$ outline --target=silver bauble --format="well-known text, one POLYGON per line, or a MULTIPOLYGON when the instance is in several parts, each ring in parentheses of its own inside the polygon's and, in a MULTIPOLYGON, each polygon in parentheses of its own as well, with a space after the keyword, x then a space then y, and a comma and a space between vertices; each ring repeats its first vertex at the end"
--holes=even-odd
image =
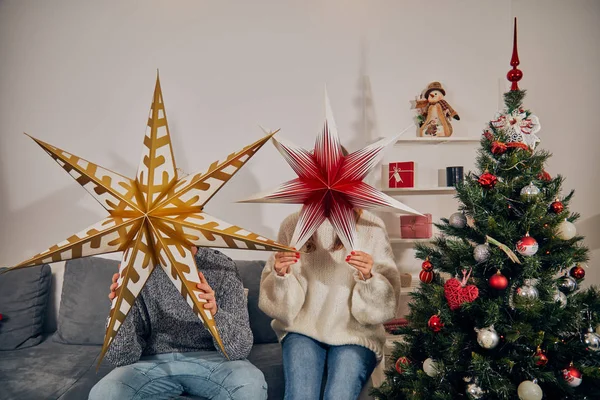
POLYGON ((532 183, 530 183, 530 184, 522 188, 520 193, 521 199, 528 201, 535 199, 540 193, 540 189, 532 183))
POLYGON ((568 294, 574 292, 577 288, 577 281, 573 278, 569 276, 563 276, 559 281, 559 289, 563 292, 568 294))
POLYGON ((485 394, 485 393, 482 388, 475 383, 469 383, 466 388, 466 392, 467 396, 470 400, 474 400, 483 399, 485 394))
POLYGON ((480 329, 478 330, 476 327, 477 333, 477 341, 479 345, 483 348, 488 349, 492 349, 496 347, 499 343, 500 339, 498 334, 492 326, 480 329))
POLYGON ((584 342, 587 347, 590 351, 596 352, 600 350, 600 335, 594 332, 593 328, 589 327, 588 331, 584 336, 584 342))
POLYGON ((490 256, 490 249, 488 244, 480 244, 475 247, 473 253, 474 258, 479 264, 488 260, 490 256))
POLYGON ((560 303, 560 307, 563 308, 565 308, 567 304, 567 296, 562 292, 558 290, 557 289, 554 293, 553 298, 554 302, 560 303))
POLYGON ((529 301, 532 301, 537 299, 539 295, 538 291, 535 287, 535 281, 531 279, 525 279, 524 284, 516 289, 516 293, 519 298, 529 301))
POLYGON ((465 215, 461 212, 457 212, 452 214, 449 218, 449 225, 455 228, 463 228, 465 227, 467 223, 467 219, 465 215))

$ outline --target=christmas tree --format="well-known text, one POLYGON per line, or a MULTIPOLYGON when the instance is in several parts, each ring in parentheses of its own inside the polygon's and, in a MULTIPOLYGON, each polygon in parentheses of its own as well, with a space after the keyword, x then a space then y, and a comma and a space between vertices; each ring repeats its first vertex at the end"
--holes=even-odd
POLYGON ((422 260, 421 287, 413 294, 407 327, 397 330, 403 340, 396 342, 384 383, 372 393, 377 399, 525 399, 600 399, 600 336, 591 329, 598 325, 600 314, 600 291, 593 287, 584 291, 578 288, 584 277, 588 252, 573 225, 579 215, 568 210, 574 191, 564 195, 562 189, 564 180, 560 175, 552 177, 543 169, 550 152, 537 148, 539 120, 521 105, 526 92, 519 89, 518 82, 522 77, 517 53, 515 20, 512 68, 507 77, 512 83, 511 90, 504 96, 506 108, 495 117, 484 131, 477 157, 477 173, 470 172, 457 187, 459 211, 436 225, 442 234, 430 244, 416 246, 416 257, 422 260), (444 281, 442 273, 455 277, 444 281))

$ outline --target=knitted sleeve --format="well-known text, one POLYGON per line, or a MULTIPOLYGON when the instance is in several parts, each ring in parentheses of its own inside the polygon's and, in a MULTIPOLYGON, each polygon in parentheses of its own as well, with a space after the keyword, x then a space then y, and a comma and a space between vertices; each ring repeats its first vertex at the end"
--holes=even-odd
POLYGON ((355 284, 352 295, 351 312, 356 320, 362 324, 368 325, 381 324, 394 318, 396 313, 401 287, 399 272, 395 263, 391 246, 383 222, 377 218, 368 228, 368 233, 366 239, 376 244, 372 255, 374 262, 371 278, 365 281, 361 280, 355 272, 355 284))
MULTIPOLYGON (((280 321, 286 325, 290 324, 296 317, 300 311, 305 301, 306 285, 306 280, 301 274, 296 264, 292 265, 289 273, 284 276, 278 276, 274 270, 275 256, 273 253, 267 262, 262 272, 261 279, 259 299, 259 308, 269 316, 280 321)), ((278 242, 284 244, 289 244, 294 230, 297 219, 297 213, 283 220, 278 236, 278 242)))
MULTIPOLYGON (((201 270, 210 270, 211 286, 215 292, 215 298, 218 308, 217 312, 214 317, 217 328, 225 349, 230 360, 238 360, 246 358, 250 353, 253 342, 253 335, 250 327, 247 303, 242 282, 235 262, 220 252, 210 249, 200 249, 196 256, 196 262, 201 270), (212 286, 218 281, 218 285, 212 286)), ((214 348, 221 353, 220 348, 213 337, 214 348)))
POLYGON ((146 344, 145 338, 149 331, 149 320, 146 314, 142 296, 138 296, 134 304, 105 355, 105 359, 111 364, 116 367, 132 364, 139 360, 146 344))

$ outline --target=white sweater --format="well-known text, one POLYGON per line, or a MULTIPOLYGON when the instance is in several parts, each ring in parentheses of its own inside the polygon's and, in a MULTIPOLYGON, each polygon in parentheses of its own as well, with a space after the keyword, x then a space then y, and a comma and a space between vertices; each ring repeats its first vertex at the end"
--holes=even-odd
MULTIPOLYGON (((383 222, 371 213, 363 212, 357 224, 357 233, 360 250, 370 254, 374 261, 371 278, 366 281, 360 279, 356 269, 344 261, 348 252, 345 248, 334 252, 329 251, 336 237, 335 231, 327 220, 316 230, 316 251, 307 254, 301 253, 300 260, 292 265, 291 272, 282 277, 274 272, 274 255, 270 257, 262 273, 259 306, 266 314, 273 318, 272 326, 281 342, 288 332, 303 334, 323 343, 331 345, 343 345, 352 344, 366 347, 375 352, 378 360, 382 359, 385 340, 385 331, 382 324, 395 316, 401 287, 399 274, 383 222)), ((299 212, 287 217, 281 224, 278 241, 283 244, 289 244, 298 219, 299 212)))

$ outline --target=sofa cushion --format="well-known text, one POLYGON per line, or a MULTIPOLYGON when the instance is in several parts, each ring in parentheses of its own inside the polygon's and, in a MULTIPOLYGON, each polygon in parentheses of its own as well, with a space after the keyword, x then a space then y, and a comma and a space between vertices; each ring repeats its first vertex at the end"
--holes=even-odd
POLYGON ((251 328, 254 338, 254 344, 271 343, 277 343, 277 337, 271 326, 271 318, 261 311, 258 306, 260 283, 261 274, 265 264, 265 261, 236 261, 237 266, 245 288, 249 288, 248 301, 248 309, 251 328))
POLYGON ((66 262, 56 335, 54 335, 53 340, 65 344, 103 344, 106 320, 110 310, 110 301, 108 296, 112 275, 118 271, 118 261, 95 257, 87 257, 66 262))
MULTIPOLYGON (((0 381, 2 385, 0 398, 8 400, 26 399, 30 400, 57 399, 79 380, 82 375, 91 370, 96 374, 94 361, 100 351, 101 346, 65 345, 53 342, 50 338, 32 348, 16 350, 4 353, 0 359, 0 381)), ((111 368, 103 366, 97 373, 96 382, 109 372, 111 368)), ((86 394, 81 399, 88 398, 86 394)))
POLYGON ((48 303, 48 297, 51 285, 51 268, 47 265, 31 267, 15 270, 0 274, 0 314, 4 315, 0 323, 0 350, 10 350, 34 346, 40 343, 44 320, 48 303))

